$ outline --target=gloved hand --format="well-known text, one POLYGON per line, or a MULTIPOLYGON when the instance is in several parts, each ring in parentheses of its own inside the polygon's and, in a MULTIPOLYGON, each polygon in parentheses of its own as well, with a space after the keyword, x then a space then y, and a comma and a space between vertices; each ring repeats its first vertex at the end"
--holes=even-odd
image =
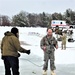
POLYGON ((19 58, 21 56, 19 52, 18 55, 19 58))
POLYGON ((30 50, 28 50, 25 52, 29 55, 31 53, 30 50))

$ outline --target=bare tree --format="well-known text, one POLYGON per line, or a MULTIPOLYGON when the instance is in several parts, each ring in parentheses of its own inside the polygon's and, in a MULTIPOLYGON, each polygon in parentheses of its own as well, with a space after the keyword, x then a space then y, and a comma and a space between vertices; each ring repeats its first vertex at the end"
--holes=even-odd
POLYGON ((11 24, 10 18, 7 16, 2 15, 1 17, 0 15, 0 26, 10 26, 11 24))

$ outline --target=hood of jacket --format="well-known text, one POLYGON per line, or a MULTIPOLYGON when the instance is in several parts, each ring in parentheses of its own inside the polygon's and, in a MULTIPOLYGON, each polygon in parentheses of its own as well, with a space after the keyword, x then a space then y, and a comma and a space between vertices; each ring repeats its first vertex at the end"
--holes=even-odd
POLYGON ((14 35, 14 34, 8 31, 4 33, 5 36, 9 36, 14 35))

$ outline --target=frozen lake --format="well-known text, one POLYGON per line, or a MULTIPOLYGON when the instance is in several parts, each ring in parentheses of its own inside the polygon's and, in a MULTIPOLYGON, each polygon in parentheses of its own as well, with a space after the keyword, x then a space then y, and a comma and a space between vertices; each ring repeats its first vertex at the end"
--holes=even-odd
MULTIPOLYGON (((24 54, 22 52, 20 59, 20 69, 21 75, 25 75, 23 74, 30 75, 35 75, 33 74, 37 75, 41 75, 42 73, 42 66, 44 62, 43 61, 43 52, 40 48, 40 41, 42 37, 46 34, 46 28, 22 28, 18 27, 19 29, 20 34, 20 38, 19 38, 21 42, 21 46, 27 49, 31 49, 31 53, 30 55, 24 54)), ((57 67, 56 71, 56 75, 75 75, 75 42, 71 43, 67 42, 67 49, 65 50, 61 50, 61 42, 57 43, 59 44, 59 48, 56 50, 55 51, 55 59, 56 69, 57 67)), ((11 27, 0 27, 0 33, 1 31, 0 36, 0 41, 4 35, 4 32, 9 31, 10 31, 11 27)), ((0 58, 0 75, 4 75, 4 67, 3 62, 0 58)), ((50 75, 50 69, 48 69, 48 75, 50 75)), ((74 35, 75 37, 75 32, 73 36, 75 39, 74 35)), ((74 29, 73 31, 75 31, 74 29)), ((1 57, 1 53, 0 55, 1 57)), ((55 34, 54 35, 55 37, 55 34)))
MULTIPOLYGON (((42 66, 43 62, 41 58, 42 57, 39 57, 33 54, 29 55, 31 56, 25 55, 25 57, 24 58, 20 58, 20 75, 42 75, 42 66), (31 64, 31 62, 32 62, 32 63, 31 64)), ((56 72, 55 70, 56 74, 57 75, 75 75, 75 64, 56 64, 56 72)), ((4 75, 4 66, 0 66, 0 75, 4 75)), ((47 72, 48 74, 46 75, 50 75, 50 69, 48 65, 48 71, 47 72)), ((59 60, 60 62, 60 59, 59 60)), ((65 62, 65 61, 64 60, 64 62, 65 62)))

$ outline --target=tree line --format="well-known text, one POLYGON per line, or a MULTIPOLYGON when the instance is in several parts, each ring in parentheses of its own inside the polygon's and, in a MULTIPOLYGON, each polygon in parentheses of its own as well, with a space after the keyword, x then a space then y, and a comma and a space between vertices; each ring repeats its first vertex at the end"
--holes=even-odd
POLYGON ((12 16, 11 20, 9 16, 5 15, 0 15, 0 26, 14 26, 27 27, 46 27, 50 26, 52 20, 65 20, 67 24, 74 25, 75 25, 75 11, 74 11, 71 9, 67 9, 63 14, 55 12, 56 13, 51 14, 43 12, 38 14, 34 13, 30 13, 23 11, 20 12, 20 13, 13 16, 12 16))

